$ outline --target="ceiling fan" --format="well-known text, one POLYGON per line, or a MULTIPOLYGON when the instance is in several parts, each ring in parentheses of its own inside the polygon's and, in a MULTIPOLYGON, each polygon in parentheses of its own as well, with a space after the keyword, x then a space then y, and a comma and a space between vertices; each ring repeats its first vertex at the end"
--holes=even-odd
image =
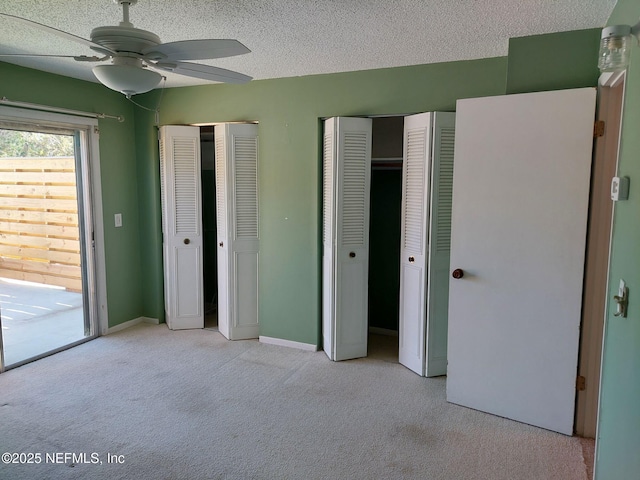
POLYGON ((100 62, 111 59, 111 63, 94 66, 92 70, 96 78, 110 89, 121 92, 129 98, 133 95, 148 92, 157 86, 162 79, 162 75, 154 70, 164 71, 212 81, 239 84, 249 82, 252 77, 236 72, 212 66, 184 61, 222 58, 249 53, 249 49, 237 40, 225 39, 210 39, 190 40, 162 43, 159 37, 154 33, 134 27, 129 18, 129 7, 136 4, 138 0, 112 0, 123 7, 123 19, 118 26, 105 26, 94 28, 88 40, 70 33, 17 16, 1 13, 0 16, 29 25, 87 46, 102 56, 79 56, 24 54, 0 54, 0 57, 18 56, 23 57, 36 57, 40 56, 69 57, 82 62, 100 62))

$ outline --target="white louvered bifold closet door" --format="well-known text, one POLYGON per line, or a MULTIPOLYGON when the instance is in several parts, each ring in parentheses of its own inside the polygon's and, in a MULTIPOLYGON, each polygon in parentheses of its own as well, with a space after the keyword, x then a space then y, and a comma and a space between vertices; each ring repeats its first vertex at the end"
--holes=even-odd
POLYGON ((323 334, 324 350, 331 359, 336 361, 367 356, 368 319, 367 315, 368 291, 369 204, 370 190, 372 120, 365 118, 336 117, 326 120, 324 126, 323 183, 323 334))
POLYGON ((432 113, 424 113, 406 117, 404 121, 403 156, 403 177, 401 223, 401 238, 399 336, 399 362, 418 374, 424 376, 425 362, 425 349, 427 257, 428 243, 427 233, 429 189, 430 183, 432 113))
POLYGON ((425 373, 426 377, 445 375, 447 371, 447 347, 450 249, 451 241, 451 219, 455 126, 455 113, 445 112, 435 112, 433 126, 430 212, 429 219, 429 247, 427 265, 427 301, 426 324, 426 360, 425 373))
POLYGON ((403 184, 401 227, 400 298, 399 335, 399 362, 421 376, 444 375, 446 371, 448 288, 448 270, 450 235, 452 178, 453 170, 453 146, 455 113, 430 112, 405 117, 404 133, 403 184))
POLYGON ((198 127, 178 126, 162 126, 160 130, 160 157, 164 272, 165 284, 165 313, 168 327, 174 329, 204 328, 202 233, 201 218, 200 132, 198 127))
POLYGON ((218 259, 218 323, 220 332, 229 339, 234 340, 259 337, 258 310, 258 256, 259 252, 258 163, 258 126, 254 124, 224 124, 215 127, 217 221, 218 259))

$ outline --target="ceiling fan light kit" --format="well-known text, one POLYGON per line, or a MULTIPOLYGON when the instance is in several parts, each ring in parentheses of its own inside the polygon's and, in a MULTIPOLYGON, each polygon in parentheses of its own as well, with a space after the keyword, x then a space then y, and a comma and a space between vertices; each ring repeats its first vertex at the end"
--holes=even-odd
MULTIPOLYGON (((73 57, 76 61, 91 62, 111 59, 113 63, 94 66, 92 71, 97 80, 110 89, 123 93, 129 98, 133 95, 147 92, 155 88, 164 77, 152 69, 213 81, 240 84, 250 81, 251 77, 240 73, 203 64, 185 62, 182 60, 200 60, 227 57, 249 53, 249 49, 237 40, 223 39, 208 39, 190 40, 162 43, 158 35, 142 29, 135 28, 129 19, 129 7, 136 4, 138 0, 112 0, 123 7, 123 18, 118 26, 107 26, 97 27, 92 30, 90 40, 26 19, 8 14, 0 13, 2 17, 30 25, 44 31, 82 44, 103 55, 103 57, 89 57, 84 55, 73 57)), ((39 56, 32 54, 0 54, 1 57, 22 56, 39 56)))
POLYGON ((92 71, 96 78, 104 85, 111 89, 122 93, 129 98, 133 95, 138 94, 145 93, 155 88, 161 81, 162 75, 150 69, 144 68, 140 59, 125 57, 115 57, 112 64, 94 66, 92 71))

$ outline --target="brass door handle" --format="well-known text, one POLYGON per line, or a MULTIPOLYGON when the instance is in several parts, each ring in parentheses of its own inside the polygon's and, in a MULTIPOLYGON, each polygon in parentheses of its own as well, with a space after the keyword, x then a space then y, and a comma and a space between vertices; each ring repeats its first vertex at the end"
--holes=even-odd
POLYGON ((415 261, 415 260, 414 256, 409 256, 408 260, 410 263, 414 263, 415 261))
POLYGON ((183 242, 186 245, 190 244, 190 240, 189 238, 185 238, 183 242))
POLYGON ((224 243, 222 242, 220 242, 219 245, 221 247, 223 247, 224 243))
POLYGON ((356 253, 354 252, 350 252, 349 255, 350 258, 354 258, 356 257, 356 253))

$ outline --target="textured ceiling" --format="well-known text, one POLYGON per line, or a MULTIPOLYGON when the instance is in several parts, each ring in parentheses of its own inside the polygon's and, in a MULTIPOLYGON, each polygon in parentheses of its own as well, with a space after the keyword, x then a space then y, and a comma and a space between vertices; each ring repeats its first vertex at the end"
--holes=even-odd
MULTIPOLYGON (((253 51, 243 56, 199 62, 238 71, 258 79, 276 78, 503 56, 507 54, 509 37, 514 37, 604 26, 617 0, 282 0, 140 0, 131 8, 130 15, 134 27, 154 31, 164 42, 203 38, 235 38, 253 51)), ((20 16, 87 38, 94 26, 117 25, 121 18, 121 7, 112 0, 1 0, 0 12, 20 16)), ((0 18, 0 53, 14 52, 77 55, 94 54, 81 45, 0 18)), ((96 82, 91 72, 92 65, 67 59, 4 59, 0 60, 96 82)), ((210 83, 206 81, 169 74, 166 87, 210 83)))

